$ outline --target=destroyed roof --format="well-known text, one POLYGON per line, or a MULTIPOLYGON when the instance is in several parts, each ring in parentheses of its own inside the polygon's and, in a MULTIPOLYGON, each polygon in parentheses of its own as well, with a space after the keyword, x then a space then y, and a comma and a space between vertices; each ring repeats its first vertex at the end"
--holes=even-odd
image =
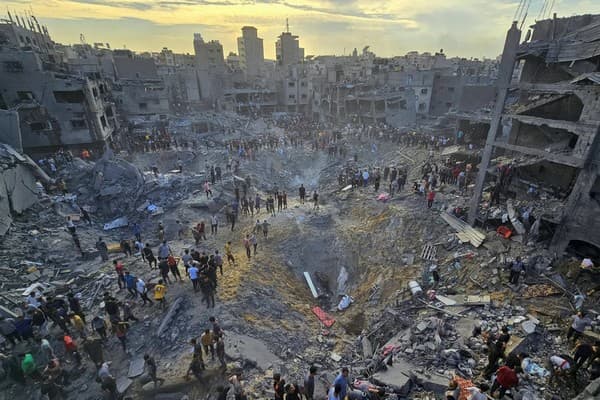
POLYGON ((159 79, 157 69, 153 59, 149 59, 122 57, 114 57, 114 63, 119 79, 132 80, 155 80, 159 79))
POLYGON ((574 84, 581 83, 587 81, 592 82, 590 83, 600 84, 600 72, 594 72, 590 73, 586 73, 579 76, 572 80, 570 83, 574 84))
POLYGON ((557 63, 588 59, 600 55, 600 18, 594 15, 589 24, 566 34, 554 40, 535 40, 521 45, 518 52, 518 57, 522 57, 530 55, 545 58, 546 62, 557 63))

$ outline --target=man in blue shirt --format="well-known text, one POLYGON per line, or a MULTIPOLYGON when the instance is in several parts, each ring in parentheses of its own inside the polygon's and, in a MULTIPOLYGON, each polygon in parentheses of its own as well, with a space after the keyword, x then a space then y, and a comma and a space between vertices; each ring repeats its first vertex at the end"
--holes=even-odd
POLYGON ((333 383, 333 387, 339 384, 341 387, 340 395, 340 399, 345 399, 347 393, 348 383, 348 379, 349 371, 347 367, 343 367, 340 374, 336 377, 333 383))

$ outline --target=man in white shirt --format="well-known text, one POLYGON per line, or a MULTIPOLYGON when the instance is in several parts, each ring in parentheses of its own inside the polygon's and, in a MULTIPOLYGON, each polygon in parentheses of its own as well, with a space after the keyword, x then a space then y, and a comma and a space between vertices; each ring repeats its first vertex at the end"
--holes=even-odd
POLYGON ((151 306, 153 302, 149 298, 148 299, 146 286, 144 281, 139 278, 138 278, 136 282, 136 289, 140 296, 143 301, 143 305, 146 305, 147 302, 151 304, 151 306))

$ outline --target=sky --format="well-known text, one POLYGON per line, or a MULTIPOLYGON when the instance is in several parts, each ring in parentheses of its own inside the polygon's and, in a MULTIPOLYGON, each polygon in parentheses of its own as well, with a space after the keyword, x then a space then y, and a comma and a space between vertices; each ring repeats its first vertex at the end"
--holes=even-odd
MULTIPOLYGON (((441 49, 449 56, 495 58, 501 51, 506 31, 510 27, 520 0, 31 0, 3 0, 4 12, 33 13, 42 24, 46 25, 53 39, 63 44, 78 43, 82 33, 87 43, 108 42, 112 48, 126 48, 138 51, 160 51, 164 46, 179 53, 193 53, 193 34, 198 31, 205 40, 218 40, 223 44, 225 54, 237 51, 236 38, 241 35, 241 26, 254 25, 264 40, 265 58, 274 59, 276 37, 285 30, 287 17, 290 31, 300 37, 300 43, 307 55, 334 55, 350 54, 355 47, 360 51, 367 45, 379 56, 402 55, 411 50, 435 52, 441 49)), ((529 25, 542 17, 542 8, 547 1, 546 17, 555 11, 560 16, 600 12, 600 0, 529 0, 530 5, 525 24, 529 25)))

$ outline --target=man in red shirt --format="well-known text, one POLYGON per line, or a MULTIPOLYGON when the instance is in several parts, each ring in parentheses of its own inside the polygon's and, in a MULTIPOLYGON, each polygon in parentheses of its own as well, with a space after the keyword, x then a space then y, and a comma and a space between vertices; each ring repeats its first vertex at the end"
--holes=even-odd
POLYGON ((113 262, 115 270, 117 274, 118 282, 119 289, 122 289, 126 287, 126 285, 124 277, 124 269, 123 265, 120 261, 114 260, 113 262))
POLYGON ((499 398, 503 398, 506 391, 517 386, 519 381, 517 374, 514 370, 507 366, 501 366, 496 372, 496 378, 492 386, 490 394, 492 395, 499 387, 499 398))
POLYGON ((435 192, 434 190, 430 190, 427 194, 427 208, 429 209, 431 208, 435 198, 435 192))

